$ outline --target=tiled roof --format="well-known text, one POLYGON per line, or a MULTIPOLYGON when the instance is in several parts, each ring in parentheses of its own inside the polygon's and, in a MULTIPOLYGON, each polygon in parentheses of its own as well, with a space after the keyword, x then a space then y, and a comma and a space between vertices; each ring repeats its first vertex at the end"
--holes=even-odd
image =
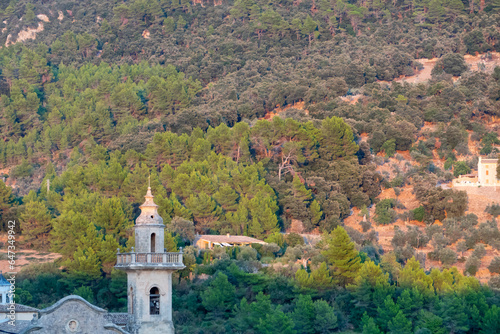
POLYGON ((481 163, 497 163, 498 161, 498 159, 481 159, 481 163))
POLYGON ((250 237, 246 236, 220 235, 200 235, 199 238, 208 241, 212 242, 225 243, 264 243, 266 242, 250 237))
MULTIPOLYGON (((38 312, 39 310, 39 309, 24 305, 15 303, 15 311, 18 312, 38 312)), ((8 306, 9 308, 10 304, 0 304, 0 313, 7 313, 11 310, 8 310, 8 306)))
POLYGON ((128 313, 109 313, 104 315, 104 318, 114 324, 121 326, 128 324, 130 318, 128 313))
POLYGON ((2 334, 6 333, 7 334, 16 334, 21 333, 24 329, 30 325, 31 321, 25 320, 17 320, 14 322, 14 326, 10 325, 8 321, 4 321, 0 322, 0 333, 2 334))

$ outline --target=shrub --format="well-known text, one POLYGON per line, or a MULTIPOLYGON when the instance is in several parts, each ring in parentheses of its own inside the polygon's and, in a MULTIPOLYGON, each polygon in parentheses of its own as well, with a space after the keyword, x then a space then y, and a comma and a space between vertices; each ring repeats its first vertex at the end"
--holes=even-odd
POLYGON ((459 161, 454 164, 454 168, 453 173, 455 177, 458 177, 460 175, 464 175, 470 173, 471 170, 467 164, 463 161, 459 161))
POLYGON ((496 218, 497 217, 500 215, 500 205, 496 203, 491 203, 493 204, 490 204, 486 207, 485 212, 491 215, 496 218))
POLYGON ((385 225, 390 224, 395 222, 397 216, 395 211, 393 209, 396 205, 396 201, 393 199, 385 199, 377 203, 375 212, 376 214, 375 220, 378 224, 385 225))
POLYGON ((371 227, 372 226, 370 221, 366 220, 367 221, 361 221, 360 226, 361 224, 362 230, 363 232, 367 232, 371 227))
POLYGON ((489 266, 488 265, 488 270, 492 273, 496 273, 500 274, 500 257, 496 256, 491 262, 489 266))
POLYGON ((425 214, 425 210, 423 206, 419 206, 419 207, 413 210, 411 210, 411 217, 414 221, 415 220, 422 222, 424 218, 425 214))
POLYGON ((440 74, 444 72, 448 74, 455 76, 459 76, 468 69, 463 56, 459 54, 455 53, 451 53, 445 55, 440 59, 436 62, 435 66, 432 71, 432 75, 440 74))
POLYGON ((294 247, 298 245, 304 245, 305 243, 303 237, 296 233, 290 233, 285 236, 285 243, 286 243, 288 247, 294 247))
POLYGON ((240 251, 238 255, 237 254, 237 259, 240 260, 248 261, 257 260, 257 250, 247 246, 248 247, 240 247, 240 251))
POLYGON ((465 270, 464 274, 468 274, 472 276, 475 276, 479 268, 481 263, 480 259, 477 258, 473 256, 470 256, 467 260, 465 266, 465 270))
POLYGON ((421 230, 416 227, 412 227, 414 228, 409 228, 409 229, 406 234, 406 239, 409 244, 413 247, 418 248, 425 247, 429 241, 429 239, 421 230))
POLYGON ((457 260, 457 254, 452 250, 448 248, 444 248, 439 251, 439 259, 442 264, 446 266, 450 266, 456 262, 457 260))
POLYGON ((482 259, 486 254, 485 246, 482 244, 476 244, 475 248, 472 255, 473 256, 479 259, 482 259))

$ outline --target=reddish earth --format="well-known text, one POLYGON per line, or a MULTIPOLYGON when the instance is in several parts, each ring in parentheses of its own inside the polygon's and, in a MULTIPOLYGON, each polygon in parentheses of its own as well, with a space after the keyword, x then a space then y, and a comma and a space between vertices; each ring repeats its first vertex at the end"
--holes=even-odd
POLYGON ((309 112, 305 107, 305 103, 304 101, 300 101, 290 105, 284 106, 286 107, 280 107, 278 104, 274 110, 269 112, 261 119, 273 120, 272 119, 272 118, 287 110, 292 109, 294 109, 303 110, 307 116, 309 112))

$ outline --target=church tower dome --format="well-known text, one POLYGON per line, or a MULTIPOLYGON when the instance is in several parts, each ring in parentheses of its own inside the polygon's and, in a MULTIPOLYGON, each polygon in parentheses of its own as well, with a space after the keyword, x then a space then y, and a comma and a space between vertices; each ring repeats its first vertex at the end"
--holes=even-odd
POLYGON ((154 203, 154 197, 151 191, 151 187, 149 187, 145 196, 145 202, 140 206, 141 212, 140 216, 136 220, 136 225, 163 225, 163 221, 162 217, 157 213, 158 205, 154 203))

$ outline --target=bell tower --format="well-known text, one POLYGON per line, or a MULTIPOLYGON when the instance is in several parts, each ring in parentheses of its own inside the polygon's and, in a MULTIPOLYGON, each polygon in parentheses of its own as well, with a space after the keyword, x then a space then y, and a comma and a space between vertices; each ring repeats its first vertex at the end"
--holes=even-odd
POLYGON ((130 332, 136 334, 174 334, 174 328, 172 318, 172 273, 185 268, 182 257, 182 247, 179 253, 172 253, 166 252, 164 244, 164 232, 165 226, 157 211, 158 206, 154 202, 150 187, 148 187, 144 203, 140 206, 141 212, 140 216, 136 219, 135 229, 135 246, 130 253, 121 253, 118 248, 116 268, 125 271, 127 275, 128 312, 132 320, 130 332))

